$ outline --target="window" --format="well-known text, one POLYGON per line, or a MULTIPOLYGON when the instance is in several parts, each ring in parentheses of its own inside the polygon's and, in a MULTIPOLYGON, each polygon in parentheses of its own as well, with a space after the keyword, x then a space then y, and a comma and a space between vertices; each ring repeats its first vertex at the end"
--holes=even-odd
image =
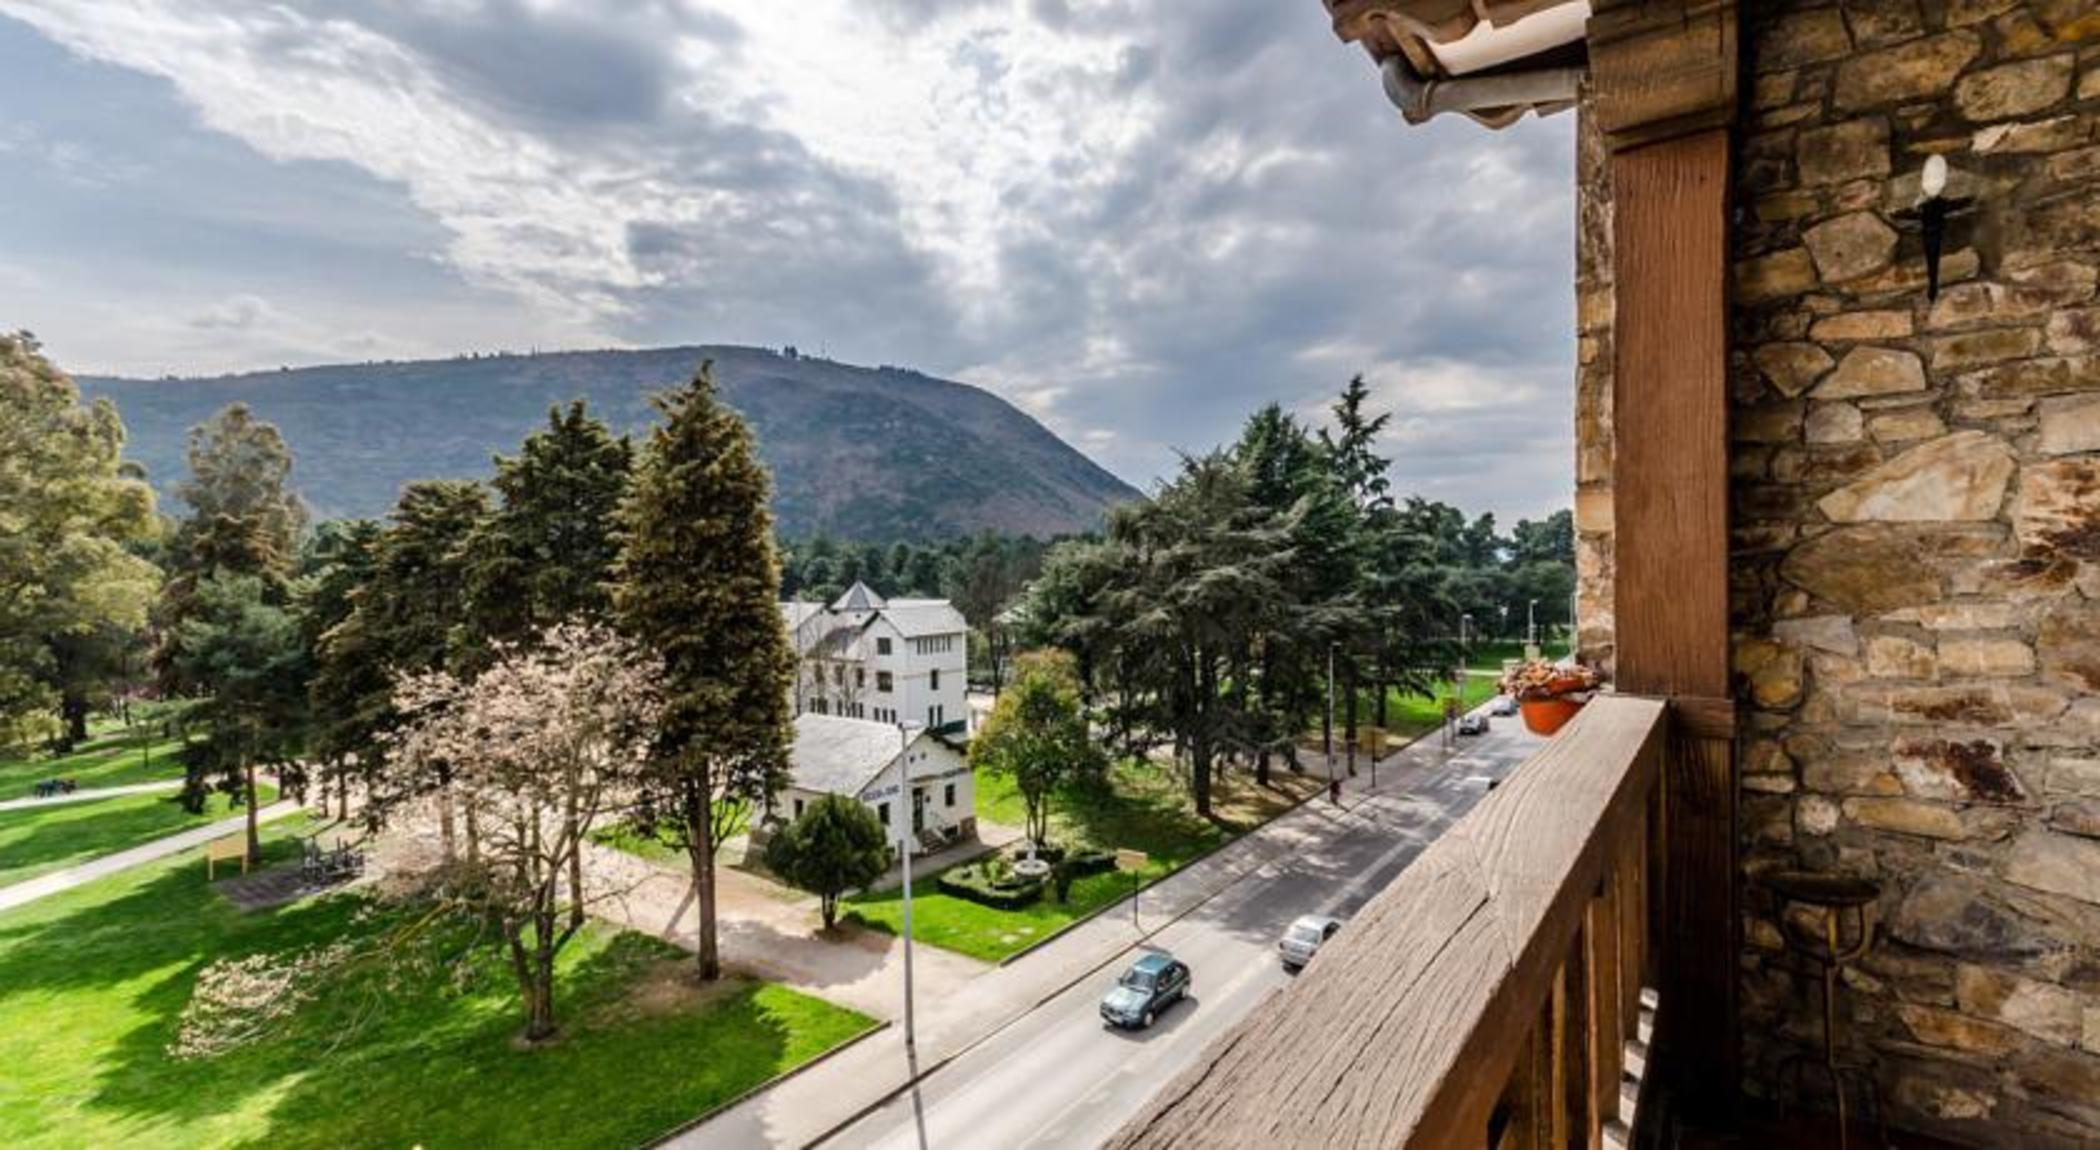
POLYGON ((804 800, 800 798, 796 798, 793 803, 794 818, 800 819, 804 811, 805 804, 804 800))
POLYGON ((857 666, 854 670, 855 684, 856 689, 864 689, 866 684, 866 676, 865 669, 857 666))
POLYGON ((938 668, 930 669, 929 676, 929 689, 938 691, 940 687, 940 673, 938 668))
POLYGON ((878 804, 878 817, 880 824, 886 827, 890 825, 890 806, 888 802, 878 804))
POLYGON ((845 669, 843 665, 835 664, 833 667, 833 676, 835 685, 843 686, 845 669))
MULTIPOLYGON (((944 785, 944 806, 951 808, 955 806, 956 791, 955 784, 951 782, 944 785)), ((800 802, 797 802, 799 815, 800 802)))
POLYGON ((885 671, 877 671, 877 691, 883 693, 893 692, 893 677, 891 672, 885 671))
POLYGON ((876 641, 876 650, 878 655, 890 655, 892 652, 892 642, 890 638, 884 637, 878 637, 876 641))

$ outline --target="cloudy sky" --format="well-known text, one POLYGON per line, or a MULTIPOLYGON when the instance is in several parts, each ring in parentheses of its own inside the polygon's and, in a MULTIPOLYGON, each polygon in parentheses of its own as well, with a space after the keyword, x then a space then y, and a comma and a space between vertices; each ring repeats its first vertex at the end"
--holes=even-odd
POLYGON ((1251 408, 1274 399, 1315 419, 1350 373, 1364 371, 1394 418, 1388 442, 1400 488, 1515 518, 1566 504, 1571 476, 1572 118, 1562 116, 1492 134, 1460 119, 1408 130, 1384 105, 1370 61, 1335 38, 1313 0, 0 0, 0 326, 30 328, 75 373, 179 374, 478 350, 721 342, 800 345, 851 362, 905 364, 997 390, 1128 480, 1146 487, 1184 451, 1228 439, 1251 408))

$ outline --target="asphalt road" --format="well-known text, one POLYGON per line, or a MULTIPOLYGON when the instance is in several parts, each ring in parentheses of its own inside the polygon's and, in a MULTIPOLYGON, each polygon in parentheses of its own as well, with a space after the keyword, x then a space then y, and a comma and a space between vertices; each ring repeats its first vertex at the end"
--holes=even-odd
POLYGON ((826 1146, 904 1148, 1091 1147, 1105 1140, 1162 1085, 1195 1059, 1206 1045, 1291 980, 1276 956, 1275 942, 1291 919, 1310 912, 1349 917, 1392 880, 1428 843, 1486 794, 1486 778, 1503 776, 1541 745, 1514 717, 1499 720, 1486 737, 1462 740, 1460 754, 1401 788, 1389 786, 1378 795, 1349 794, 1340 814, 1321 800, 1290 817, 1318 817, 1327 824, 1299 852, 1255 870, 1152 937, 1149 947, 1169 950, 1192 968, 1192 993, 1145 1032, 1124 1032, 1103 1025, 1096 1004, 1126 963, 1118 963, 1039 1006, 827 1141, 826 1146))

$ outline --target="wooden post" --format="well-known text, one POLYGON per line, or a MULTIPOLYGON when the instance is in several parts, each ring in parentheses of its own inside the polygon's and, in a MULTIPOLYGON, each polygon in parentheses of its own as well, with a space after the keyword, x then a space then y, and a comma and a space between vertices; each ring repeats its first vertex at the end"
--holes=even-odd
POLYGON ((1613 202, 1616 678, 1620 691, 1671 698, 1672 719, 1664 772, 1663 837, 1656 894, 1666 935, 1657 941, 1665 1033, 1656 1063, 1688 1114, 1725 1122, 1739 1089, 1737 991, 1737 802, 1729 673, 1726 376, 1730 129, 1736 94, 1736 12, 1728 0, 1598 0, 1589 28, 1595 110, 1608 145, 1613 202))

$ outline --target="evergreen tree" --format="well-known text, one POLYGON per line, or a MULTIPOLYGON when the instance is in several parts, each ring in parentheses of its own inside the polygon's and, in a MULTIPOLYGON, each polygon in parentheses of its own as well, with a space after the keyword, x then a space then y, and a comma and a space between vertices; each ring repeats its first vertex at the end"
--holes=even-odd
POLYGON ((795 664, 778 603, 780 580, 768 503, 770 484, 746 422, 719 400, 707 363, 687 386, 654 400, 664 420, 649 436, 619 519, 624 538, 614 592, 617 615, 627 631, 664 663, 666 706, 661 736, 645 789, 650 813, 689 854, 695 881, 699 925, 698 970, 711 980, 720 974, 715 915, 714 857, 720 828, 715 817, 737 799, 768 805, 782 778, 792 733, 790 693, 795 664))
POLYGON ((308 652, 295 618, 278 602, 268 582, 256 576, 219 570, 197 584, 193 611, 181 622, 176 651, 182 679, 203 686, 208 692, 198 710, 208 725, 205 741, 185 749, 188 768, 183 800, 192 811, 201 811, 211 788, 239 797, 247 811, 247 848, 250 859, 260 859, 256 777, 258 765, 276 765, 282 777, 295 760, 304 734, 308 652))
POLYGON ((618 549, 614 519, 628 482, 632 453, 628 439, 616 436, 579 401, 550 410, 547 427, 527 437, 516 457, 497 457, 493 482, 499 505, 478 526, 466 547, 467 592, 462 653, 469 665, 485 662, 495 644, 516 643, 565 621, 603 622, 610 610, 609 578, 618 549))
POLYGON ((885 828, 863 803, 849 796, 824 795, 808 806, 799 817, 780 829, 768 843, 765 852, 766 867, 791 886, 819 896, 823 927, 828 931, 835 923, 839 899, 843 893, 869 885, 888 871, 893 854, 885 828))
POLYGON ((316 529, 302 555, 298 619, 315 664, 309 686, 309 711, 312 716, 310 751, 320 766, 323 787, 335 785, 339 817, 347 817, 350 783, 364 772, 351 769, 376 765, 374 738, 390 687, 386 667, 366 641, 355 611, 360 593, 375 569, 383 526, 370 520, 324 522, 316 529))

